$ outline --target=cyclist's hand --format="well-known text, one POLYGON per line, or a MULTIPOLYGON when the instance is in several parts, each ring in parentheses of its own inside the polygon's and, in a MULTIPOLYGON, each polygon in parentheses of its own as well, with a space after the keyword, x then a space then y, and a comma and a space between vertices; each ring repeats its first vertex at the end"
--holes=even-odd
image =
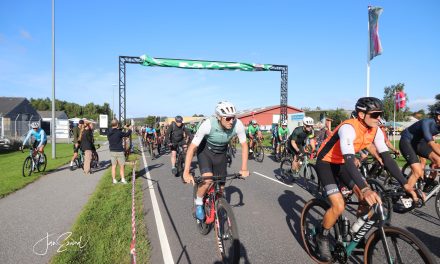
MULTIPOLYGON (((405 191, 406 192, 411 195, 412 198, 415 203, 418 203, 419 201, 419 197, 413 187, 412 188, 409 184, 405 184, 403 187, 405 191)), ((421 196, 420 198, 424 201, 426 201, 426 195, 422 192, 421 191, 421 196)))
POLYGON ((355 165, 358 169, 359 168, 361 164, 360 160, 357 158, 354 159, 355 165))
POLYGON ((370 189, 366 190, 363 195, 366 202, 371 206, 377 203, 380 204, 382 204, 382 202, 378 194, 370 189))
POLYGON ((240 170, 240 172, 239 172, 242 178, 243 177, 244 178, 249 176, 250 174, 248 170, 240 170))
POLYGON ((183 178, 185 183, 192 183, 193 185, 195 184, 193 176, 188 172, 189 173, 185 172, 184 173, 183 178))
POLYGON ((401 156, 400 155, 400 151, 399 150, 395 150, 394 153, 396 156, 397 157, 401 156))

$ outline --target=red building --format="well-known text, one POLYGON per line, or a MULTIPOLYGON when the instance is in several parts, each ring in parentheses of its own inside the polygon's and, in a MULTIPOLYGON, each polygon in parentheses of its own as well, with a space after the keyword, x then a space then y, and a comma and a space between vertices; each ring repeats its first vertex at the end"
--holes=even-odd
MULTIPOLYGON (((280 110, 280 105, 274 105, 276 106, 271 106, 246 110, 237 114, 238 120, 239 118, 246 127, 252 119, 256 120, 262 130, 268 130, 272 128, 272 124, 279 122, 280 110)), ((303 113, 302 110, 291 106, 287 106, 287 114, 303 113)))

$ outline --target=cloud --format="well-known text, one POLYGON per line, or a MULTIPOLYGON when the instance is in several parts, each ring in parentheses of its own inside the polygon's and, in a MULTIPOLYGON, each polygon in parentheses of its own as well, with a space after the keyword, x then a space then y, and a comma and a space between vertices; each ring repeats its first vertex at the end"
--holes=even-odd
POLYGON ((433 104, 437 101, 433 98, 417 98, 415 99, 410 99, 407 105, 413 111, 417 111, 421 109, 427 110, 428 106, 433 104))
POLYGON ((26 40, 31 40, 33 39, 31 35, 28 31, 24 30, 20 30, 20 37, 26 40))

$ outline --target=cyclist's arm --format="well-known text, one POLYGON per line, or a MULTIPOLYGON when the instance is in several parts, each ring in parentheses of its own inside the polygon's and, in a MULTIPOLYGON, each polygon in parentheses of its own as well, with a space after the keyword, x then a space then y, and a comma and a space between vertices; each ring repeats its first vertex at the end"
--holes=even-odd
POLYGON ((196 149, 200 144, 206 135, 210 135, 209 134, 211 130, 211 123, 209 119, 206 119, 201 125, 194 137, 186 153, 185 162, 184 174, 189 174, 191 162, 194 155, 194 153, 196 149))
POLYGON ((241 170, 247 172, 247 175, 243 175, 246 176, 248 175, 247 160, 248 162, 248 145, 246 141, 246 137, 245 130, 244 126, 241 121, 238 120, 236 124, 236 130, 237 136, 241 145, 242 151, 242 163, 241 170))
POLYGON ((367 146, 367 148, 366 148, 371 155, 383 165, 383 162, 374 144, 370 144, 372 145, 367 146))
POLYGON ((25 138, 23 142, 23 146, 27 144, 26 143, 30 138, 32 134, 32 130, 30 130, 25 138))
POLYGON ((360 172, 356 166, 355 161, 355 152, 353 143, 356 136, 354 128, 350 125, 346 124, 341 126, 338 132, 340 139, 341 154, 342 154, 344 159, 346 168, 349 175, 356 185, 362 190, 367 187, 368 187, 365 181, 364 181, 360 172))
POLYGON ((171 132, 173 128, 173 124, 171 124, 168 128, 165 134, 165 142, 168 143, 171 141, 170 139, 171 135, 171 132))

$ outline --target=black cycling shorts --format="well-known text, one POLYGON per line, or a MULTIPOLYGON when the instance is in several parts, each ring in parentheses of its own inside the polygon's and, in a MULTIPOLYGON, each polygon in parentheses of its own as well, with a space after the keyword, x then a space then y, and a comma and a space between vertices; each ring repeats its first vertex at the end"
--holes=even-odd
MULTIPOLYGON (((36 141, 36 139, 33 144, 33 148, 37 148, 40 143, 40 141, 36 141)), ((44 140, 42 145, 43 147, 47 144, 47 140, 44 140)))
POLYGON ((172 151, 177 151, 179 146, 181 146, 185 145, 185 141, 183 140, 179 142, 172 142, 172 146, 171 144, 170 149, 172 151))
POLYGON ((226 153, 214 153, 207 148, 207 144, 202 144, 198 147, 202 147, 202 149, 198 151, 197 156, 200 172, 203 176, 204 173, 211 173, 215 176, 227 176, 227 158, 226 153))
POLYGON ((428 159, 430 154, 433 150, 432 149, 424 139, 421 140, 417 142, 418 141, 410 141, 406 139, 401 139, 399 143, 399 147, 403 156, 410 165, 416 163, 420 163, 418 156, 420 156, 428 159))
POLYGON ((340 191, 338 187, 338 183, 339 179, 345 186, 352 190, 355 185, 354 181, 350 177, 346 168, 344 164, 335 164, 320 160, 317 160, 315 167, 320 181, 326 195, 329 196, 336 193, 339 193, 340 191))
POLYGON ((80 146, 79 142, 78 144, 79 145, 75 146, 76 145, 74 142, 73 147, 73 149, 74 153, 78 153, 80 146))

